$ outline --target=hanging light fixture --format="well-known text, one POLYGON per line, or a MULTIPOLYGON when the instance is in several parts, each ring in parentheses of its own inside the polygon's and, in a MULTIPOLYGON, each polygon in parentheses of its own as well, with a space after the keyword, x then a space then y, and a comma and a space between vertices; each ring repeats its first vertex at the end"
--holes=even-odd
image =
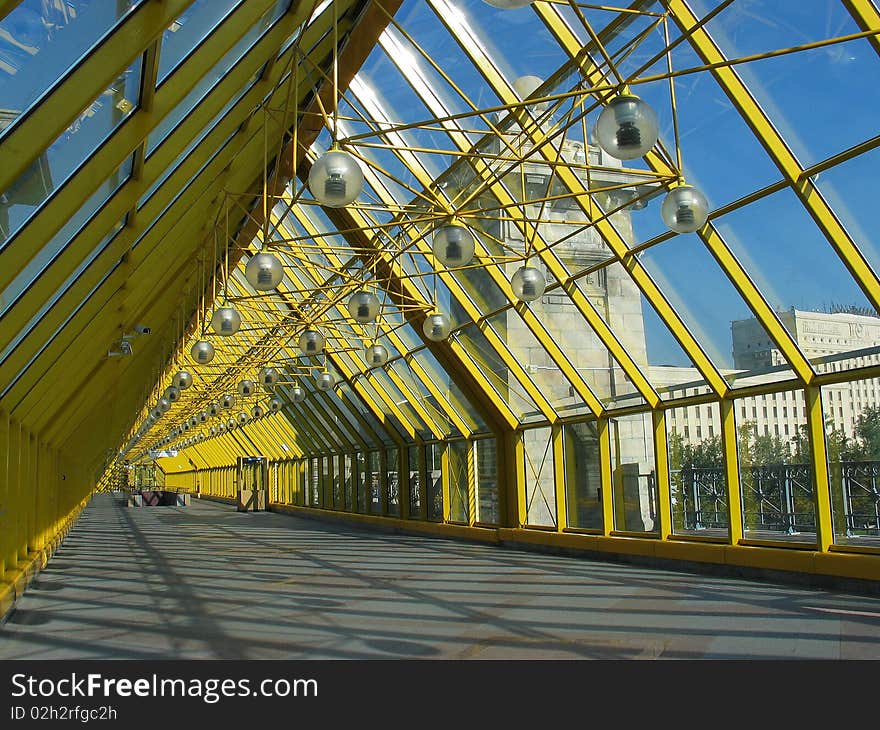
POLYGON ((526 265, 519 268, 514 274, 511 279, 511 287, 516 298, 522 301, 533 301, 539 298, 543 293, 546 287, 546 280, 540 269, 526 265))
POLYGON ((241 323, 241 317, 235 308, 231 306, 226 306, 216 309, 211 320, 211 327, 215 333, 221 336, 230 336, 235 334, 239 331, 241 323))
POLYGON ((432 250, 436 259, 446 268, 465 266, 472 262, 475 251, 475 241, 472 232, 465 226, 454 220, 435 229, 432 238, 432 250))
POLYGON ((445 313, 439 312, 434 312, 426 317, 423 323, 423 333, 430 341, 439 342, 444 340, 448 337, 451 330, 451 323, 449 317, 445 313))
POLYGON ((291 397, 293 402, 300 403, 306 399, 307 395, 306 391, 301 386, 295 385, 291 390, 291 397))
POLYGON ((358 322, 364 324, 372 322, 376 319, 380 308, 380 303, 378 299, 372 292, 364 290, 359 290, 352 295, 349 300, 347 306, 350 316, 358 322))
POLYGON ((266 413, 264 408, 260 405, 256 403, 251 410, 251 415, 254 420, 258 419, 263 417, 266 413))
POLYGON ((365 356, 367 364, 371 367, 378 367, 383 365, 389 360, 389 354, 387 348, 381 344, 377 343, 374 343, 365 348, 365 356))
POLYGON ((199 413, 198 418, 199 423, 206 423, 209 417, 207 412, 208 411, 204 410, 199 413))
MULTIPOLYGON (((221 421, 218 425, 217 428, 218 434, 222 434, 226 432, 228 425, 226 422, 221 421)), ((230 419, 233 424, 234 427, 234 419, 230 419)))
POLYGON ((163 397, 167 399, 170 403, 174 403, 180 400, 180 392, 178 388, 172 385, 166 388, 163 393, 163 397))
POLYGON ((247 280, 253 288, 262 291, 270 291, 276 288, 281 282, 283 278, 283 268, 281 263, 273 254, 266 252, 259 252, 250 258, 245 268, 245 275, 247 280))
POLYGON ((324 336, 320 331, 312 329, 306 329, 301 335, 299 339, 299 346, 302 352, 307 355, 316 355, 323 351, 326 343, 324 336))
POLYGON ((275 396, 269 400, 268 404, 268 408, 270 412, 275 413, 280 411, 283 407, 283 403, 279 397, 275 396))
POLYGON ((279 380, 280 375, 277 369, 272 367, 265 367, 260 370, 259 377, 260 382, 266 391, 271 392, 273 391, 279 380))
POLYGON ((225 410, 234 407, 236 400, 234 395, 230 394, 225 394, 222 398, 220 402, 220 407, 225 410))
POLYGON ((629 160, 644 156, 655 144, 659 136, 659 129, 656 113, 646 102, 630 92, 627 87, 622 92, 611 100, 599 115, 595 129, 596 140, 604 152, 617 159, 629 160))
POLYGON ((661 206, 661 216, 665 224, 672 230, 678 233, 688 233, 697 231, 708 221, 709 205, 704 193, 690 185, 681 183, 674 186, 666 195, 661 206))
POLYGON ((253 381, 248 379, 244 379, 238 383, 237 391, 240 396, 245 397, 252 395, 255 391, 256 387, 253 381))
POLYGON ((159 415, 163 414, 169 411, 171 407, 171 403, 164 395, 158 399, 157 404, 155 409, 159 411, 159 415))
POLYGON ((172 380, 172 385, 182 391, 187 389, 193 385, 193 377, 187 370, 179 370, 174 376, 172 380))
POLYGON ((316 387, 322 391, 328 391, 334 387, 335 383, 335 378, 330 372, 320 372, 316 379, 316 387))
POLYGON ((220 409, 220 405, 216 401, 212 401, 207 408, 207 412, 210 417, 214 417, 218 415, 220 409))
POLYGON ((199 340, 192 345, 190 352, 191 357, 197 364, 207 364, 213 359, 215 352, 213 345, 206 340, 199 340))
POLYGON ((247 423, 249 419, 248 412, 242 411, 237 415, 237 421, 241 426, 247 423))
POLYGON ((315 199, 324 206, 334 208, 344 207, 356 200, 363 190, 364 182, 363 172, 357 160, 349 153, 334 147, 320 157, 311 167, 308 178, 308 187, 315 199))

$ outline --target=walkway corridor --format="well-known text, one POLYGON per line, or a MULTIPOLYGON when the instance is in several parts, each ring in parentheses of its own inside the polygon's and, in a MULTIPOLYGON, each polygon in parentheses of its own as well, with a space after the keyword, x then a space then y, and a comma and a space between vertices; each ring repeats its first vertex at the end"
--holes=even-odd
POLYGON ((359 531, 278 514, 239 514, 231 507, 196 500, 187 508, 129 508, 108 495, 97 495, 46 570, 36 580, 0 632, 0 659, 125 658, 131 659, 492 658, 861 658, 880 659, 880 598, 665 571, 426 538, 359 531))

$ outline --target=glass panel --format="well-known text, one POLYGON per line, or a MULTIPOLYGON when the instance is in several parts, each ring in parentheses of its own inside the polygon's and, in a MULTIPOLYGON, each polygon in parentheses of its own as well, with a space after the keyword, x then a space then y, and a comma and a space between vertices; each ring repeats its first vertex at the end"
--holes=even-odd
POLYGON ((332 507, 337 510, 343 508, 344 504, 343 481, 344 477, 343 466, 343 456, 340 454, 335 456, 331 456, 331 463, 333 468, 332 483, 332 507))
POLYGON ((596 421, 564 425, 563 432, 567 517, 569 527, 585 529, 603 529, 603 516, 601 494, 601 475, 598 434, 596 421))
MULTIPOLYGON (((866 39, 853 41, 752 62, 737 66, 737 72, 803 165, 809 166, 877 134, 876 109, 880 98, 875 85, 862 83, 864 79, 877 77, 880 67, 877 56, 866 39), (813 103, 815 99, 823 99, 821 104, 813 103)), ((734 3, 707 23, 707 29, 729 58, 745 56, 860 32, 843 3, 821 3, 821 13, 811 3, 794 3, 783 0, 768 0, 760 4, 760 22, 756 22, 753 10, 741 3, 734 3)))
POLYGON ((805 403, 803 391, 798 390, 755 397, 753 404, 746 403, 745 417, 741 405, 736 410, 737 437, 744 538, 812 542, 816 540, 814 510, 812 462, 810 457, 809 434, 805 424, 805 403), (754 420, 749 411, 750 406, 759 415, 754 420))
POLYGON ((479 439, 474 442, 474 453, 476 473, 476 489, 477 493, 476 506, 477 510, 476 521, 485 524, 500 524, 498 480, 497 443, 495 438, 479 439))
POLYGON ((449 522, 467 523, 469 519, 468 498, 469 472, 468 454, 469 448, 469 441, 452 441, 447 444, 447 451, 449 467, 449 522))
POLYGON ((173 21, 163 33, 157 80, 160 85, 167 75, 210 34, 241 0, 196 0, 186 11, 173 21))
MULTIPOLYGON (((727 536, 729 531, 728 488, 724 464, 719 403, 709 403, 666 410, 672 522, 673 533, 717 536, 727 536)), ((736 403, 741 410, 749 408, 745 398, 736 403)))
POLYGON ((333 469, 331 456, 324 456, 320 458, 321 464, 321 475, 320 506, 323 508, 332 508, 333 504, 333 486, 332 481, 333 469))
POLYGON ((813 177, 813 181, 830 205, 876 273, 880 269, 880 220, 874 213, 876 198, 873 194, 872 186, 864 184, 865 180, 872 179, 880 163, 880 149, 874 149, 836 166, 813 177))
POLYGON ((557 526, 556 511, 555 473, 552 447, 551 428, 526 429, 522 435, 525 457, 525 483, 527 516, 526 521, 528 526, 557 526))
POLYGON ((400 515, 399 494, 399 448, 389 448, 385 451, 387 460, 386 465, 387 511, 388 514, 396 516, 400 515))
POLYGON ((321 502, 320 487, 320 481, 321 477, 320 472, 320 461, 316 456, 309 461, 310 469, 310 479, 311 491, 309 503, 310 506, 320 506, 321 502))
POLYGON ((353 473, 356 480, 356 493, 357 506, 356 510, 360 513, 365 513, 368 511, 367 500, 367 480, 369 473, 366 456, 363 452, 358 452, 354 454, 353 473))
POLYGON ((101 143, 136 109, 139 96, 141 61, 140 56, 96 99, 85 109, 50 147, 34 161, 0 197, 0 242, 12 236, 101 143))
POLYGON ((433 443, 425 446, 425 455, 427 475, 426 492, 427 520, 442 521, 443 517, 442 467, 442 443, 433 443))
POLYGON ((614 529, 623 531, 652 533, 657 531, 657 497, 654 464, 654 444, 651 413, 645 413, 609 419, 611 434, 612 497, 614 512, 614 529))
POLYGON ((880 546, 880 419, 880 379, 872 378, 822 386, 822 402, 825 425, 834 534, 834 542, 838 544, 880 546))
POLYGON ((373 451, 368 454, 366 481, 368 489, 368 512, 375 514, 382 514, 381 501, 381 493, 382 485, 380 459, 380 453, 377 451, 373 451))
POLYGON ((21 114, 86 54, 105 33, 118 25, 118 20, 127 14, 143 0, 129 0, 125 2, 92 2, 88 0, 66 0, 62 2, 47 2, 43 0, 24 0, 0 20, 0 96, 3 108, 0 112, 0 132, 17 120, 21 114))
POLYGON ((421 473, 422 469, 420 456, 421 448, 414 446, 408 448, 409 472, 408 478, 409 492, 409 515, 411 519, 418 519, 421 507, 421 496, 420 491, 422 483, 421 473))

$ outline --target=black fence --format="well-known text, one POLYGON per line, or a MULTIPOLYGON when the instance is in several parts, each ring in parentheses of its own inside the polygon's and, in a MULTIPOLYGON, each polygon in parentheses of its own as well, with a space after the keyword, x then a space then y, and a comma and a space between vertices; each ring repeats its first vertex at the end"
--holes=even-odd
MULTIPOLYGON (((815 532, 813 473, 810 464, 775 464, 741 468, 743 522, 745 529, 792 533, 815 532)), ((835 531, 850 536, 880 536, 880 461, 834 462, 830 469, 832 507, 835 519, 835 531)), ((726 482, 723 467, 687 467, 672 472, 674 511, 680 529, 697 530, 728 527, 728 511, 726 482)))

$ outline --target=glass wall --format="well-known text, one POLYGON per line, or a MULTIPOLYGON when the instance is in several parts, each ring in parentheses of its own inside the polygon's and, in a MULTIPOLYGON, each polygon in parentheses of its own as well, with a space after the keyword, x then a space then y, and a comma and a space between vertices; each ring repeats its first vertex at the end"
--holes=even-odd
POLYGON ((474 453, 476 472, 477 510, 476 521, 483 524, 500 524, 497 449, 496 438, 487 438, 474 441, 474 453))
POLYGON ((468 486, 470 482, 469 477, 469 442, 460 440, 447 443, 447 455, 449 467, 449 522, 467 523, 469 519, 468 486))
POLYGON ((443 446, 439 443, 433 443, 425 446, 425 458, 427 478, 426 484, 427 520, 442 521, 443 517, 442 463, 442 456, 443 446))
POLYGON ((526 524, 533 526, 557 526, 555 482, 551 432, 550 427, 527 429, 522 435, 525 456, 526 524))
POLYGON ((601 477, 598 431, 596 421, 565 425, 563 431, 567 518, 569 527, 582 529, 601 530, 603 525, 601 477))
POLYGON ((620 531, 653 533, 658 531, 657 489, 654 456, 654 445, 651 413, 646 413, 609 419, 611 447, 612 500, 614 512, 614 529, 620 531))

